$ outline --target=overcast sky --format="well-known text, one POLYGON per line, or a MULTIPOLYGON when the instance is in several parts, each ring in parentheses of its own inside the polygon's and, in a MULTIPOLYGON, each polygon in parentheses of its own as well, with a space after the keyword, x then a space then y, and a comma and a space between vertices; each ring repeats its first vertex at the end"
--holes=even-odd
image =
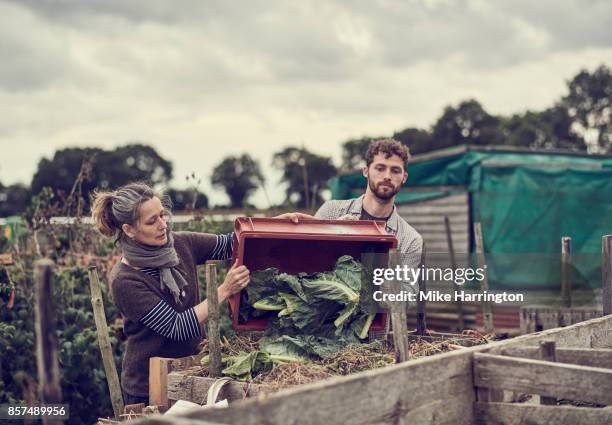
MULTIPOLYGON (((209 187, 211 169, 227 155, 247 152, 259 159, 268 176, 268 191, 275 202, 284 197, 270 166, 272 154, 286 146, 302 144, 320 154, 331 155, 339 166, 342 141, 366 135, 387 135, 409 126, 430 127, 441 114, 444 106, 475 97, 490 113, 503 114, 546 108, 566 93, 566 81, 583 68, 592 70, 602 63, 612 67, 612 2, 607 0, 469 1, 447 0, 280 1, 42 0, 0 1, 0 181, 5 184, 30 181, 39 160, 66 146, 96 146, 110 148, 133 140, 149 143, 174 164, 175 186, 184 186, 185 175, 193 171, 205 181, 201 187, 215 204, 227 201, 225 195, 209 187)), ((265 199, 260 192, 253 200, 265 207, 265 199)))

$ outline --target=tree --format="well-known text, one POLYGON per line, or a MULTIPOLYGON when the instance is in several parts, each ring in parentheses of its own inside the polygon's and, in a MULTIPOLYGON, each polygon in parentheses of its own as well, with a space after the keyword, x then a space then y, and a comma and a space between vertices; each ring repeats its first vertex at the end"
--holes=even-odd
POLYGON ((500 120, 498 117, 488 114, 480 104, 474 99, 461 102, 457 108, 450 106, 446 107, 443 114, 433 126, 433 139, 436 145, 436 149, 456 146, 462 144, 489 145, 503 144, 504 141, 500 126, 500 120))
POLYGON ((81 187, 77 195, 82 196, 85 211, 89 208, 89 195, 94 188, 109 190, 134 181, 144 181, 154 185, 166 184, 172 176, 172 166, 170 162, 162 158, 152 147, 140 144, 131 144, 108 151, 97 148, 68 148, 56 151, 52 159, 43 158, 39 163, 31 184, 32 195, 36 195, 46 186, 52 187, 57 201, 69 195, 74 187, 81 187), (85 161, 91 161, 91 168, 86 175, 82 175, 82 167, 85 161), (83 179, 80 185, 74 186, 76 181, 80 174, 83 179))
POLYGON ((358 167, 365 166, 367 149, 372 141, 384 138, 385 137, 364 137, 360 139, 352 139, 347 141, 342 144, 342 168, 346 170, 352 170, 358 167))
MULTIPOLYGON (((32 180, 31 187, 32 195, 36 195, 40 193, 44 187, 51 187, 55 196, 52 202, 59 202, 70 194, 84 161, 97 159, 104 151, 98 148, 68 148, 56 151, 52 159, 43 158, 39 163, 32 180)), ((93 176, 88 181, 82 182, 80 195, 84 198, 86 207, 90 199, 88 195, 96 186, 96 180, 93 176)))
MULTIPOLYGON (((366 165, 366 156, 369 145, 373 141, 390 137, 388 136, 380 137, 364 137, 360 139, 354 139, 344 142, 342 146, 342 169, 351 170, 366 165)), ((433 142, 432 135, 426 130, 410 127, 393 134, 392 138, 407 146, 411 154, 415 155, 429 151, 436 148, 433 142)))
POLYGON ((189 190, 169 189, 166 193, 171 199, 174 212, 175 211, 183 211, 204 209, 208 208, 208 197, 203 193, 197 190, 189 190))
POLYGON ((523 114, 516 114, 508 118, 503 119, 502 129, 507 144, 534 149, 564 149, 576 151, 586 151, 586 145, 583 138, 576 134, 572 129, 572 121, 566 108, 561 105, 558 105, 540 112, 534 112, 528 111, 523 114))
POLYGON ((172 164, 160 156, 153 147, 141 144, 128 144, 130 145, 121 146, 112 151, 105 152, 98 157, 95 166, 98 182, 98 186, 104 188, 108 187, 113 188, 132 182, 139 181, 145 181, 153 185, 165 185, 172 177, 172 164))
POLYGON ((408 147, 411 155, 415 155, 427 152, 438 148, 435 140, 430 132, 426 130, 410 127, 393 134, 393 138, 399 141, 408 147))
POLYGON ((584 137, 590 151, 594 153, 612 153, 612 72, 607 66, 601 65, 591 75, 586 69, 578 73, 568 84, 569 94, 562 99, 562 103, 566 108, 578 133, 584 137))
POLYGON ((25 186, 21 184, 15 184, 6 187, 0 183, 0 217, 12 216, 13 215, 18 215, 24 212, 29 204, 31 195, 29 189, 25 186))
POLYGON ((224 189, 230 199, 231 207, 238 208, 244 206, 246 199, 261 185, 263 185, 264 179, 257 161, 253 159, 246 153, 238 157, 232 156, 227 157, 218 165, 214 168, 211 180, 213 186, 224 189))
POLYGON ((336 174, 336 169, 332 162, 331 158, 318 155, 310 152, 304 148, 288 147, 283 150, 274 154, 272 165, 283 171, 283 181, 287 183, 286 196, 286 202, 292 202, 292 198, 297 198, 297 206, 304 208, 311 208, 322 203, 322 198, 321 193, 326 188, 328 180, 336 174))

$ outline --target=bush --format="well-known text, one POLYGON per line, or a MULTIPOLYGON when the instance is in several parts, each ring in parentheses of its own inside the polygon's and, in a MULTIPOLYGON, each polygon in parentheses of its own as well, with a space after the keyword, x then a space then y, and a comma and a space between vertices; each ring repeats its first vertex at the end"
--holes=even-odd
MULTIPOLYGON (((109 415, 112 409, 100 352, 91 304, 87 271, 79 267, 74 267, 53 274, 53 299, 56 315, 56 321, 63 402, 70 404, 70 423, 79 424, 90 424, 95 422, 98 417, 109 415)), ((33 291, 35 283, 31 273, 22 274, 16 273, 17 293, 14 307, 9 311, 4 304, 0 311, 0 348, 2 352, 2 383, 0 387, 0 403, 13 403, 23 400, 31 400, 37 396, 30 383, 37 381, 36 361, 35 308, 33 291)), ((124 343, 117 338, 119 331, 116 326, 110 325, 110 329, 116 364, 119 371, 124 343)), ((102 288, 107 321, 112 324, 118 314, 108 296, 106 288, 102 288)))
MULTIPOLYGON (((53 277, 53 300, 55 308, 62 393, 63 402, 70 405, 70 424, 92 424, 100 417, 111 416, 113 412, 99 347, 91 302, 88 275, 85 262, 87 255, 108 258, 117 253, 111 241, 97 237, 90 227, 79 223, 62 226, 48 226, 43 223, 38 230, 37 242, 57 264, 53 277)), ((33 269, 36 255, 32 228, 25 228, 18 239, 19 249, 11 245, 5 240, 0 242, 4 253, 12 249, 15 265, 0 267, 0 403, 35 402, 38 398, 36 384, 37 380, 35 318, 35 285, 33 269), (9 310, 7 306, 13 284, 16 290, 14 306, 9 310)), ((98 261, 105 312, 119 374, 125 343, 121 328, 114 323, 120 316, 109 296, 106 281, 107 261, 98 261)), ((232 231, 233 222, 216 223, 206 219, 176 226, 176 230, 186 230, 211 233, 227 233, 232 231)), ((222 331, 224 335, 232 335, 231 324, 226 306, 223 306, 222 331)), ((204 268, 200 268, 201 298, 205 296, 204 268)), ((226 270, 220 267, 218 275, 220 281, 224 278, 226 270)))

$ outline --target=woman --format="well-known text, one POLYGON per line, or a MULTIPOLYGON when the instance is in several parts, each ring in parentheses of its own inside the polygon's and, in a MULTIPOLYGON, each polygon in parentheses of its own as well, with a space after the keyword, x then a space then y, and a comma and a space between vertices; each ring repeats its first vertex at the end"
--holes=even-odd
MULTIPOLYGON (((106 237, 115 237, 123 252, 123 258, 111 271, 111 295, 123 318, 124 333, 127 337, 127 346, 123 361, 122 376, 122 386, 125 404, 144 403, 148 405, 148 376, 149 358, 156 356, 174 358, 192 355, 197 352, 197 346, 202 337, 202 325, 208 318, 208 302, 200 301, 196 266, 210 260, 225 260, 231 258, 233 246, 233 234, 218 235, 190 232, 172 232, 169 223, 169 209, 148 185, 133 182, 113 192, 96 192, 92 208, 92 215, 98 231, 106 237)), ((218 298, 220 303, 247 286, 249 279, 249 270, 243 265, 239 266, 235 263, 229 270, 224 281, 218 288, 218 298)), ((312 218, 306 214, 288 213, 277 218, 289 218, 296 224, 300 218, 312 218)))

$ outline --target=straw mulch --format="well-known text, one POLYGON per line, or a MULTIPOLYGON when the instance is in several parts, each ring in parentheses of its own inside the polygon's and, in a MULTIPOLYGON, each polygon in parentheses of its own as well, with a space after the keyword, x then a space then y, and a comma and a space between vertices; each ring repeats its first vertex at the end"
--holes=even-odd
MULTIPOLYGON (((286 363, 275 366, 271 371, 259 374, 250 383, 263 385, 262 392, 273 392, 285 388, 314 382, 335 376, 340 376, 383 367, 395 363, 395 353, 391 345, 382 341, 373 344, 351 345, 320 361, 286 363)), ((414 359, 454 350, 462 348, 466 338, 455 338, 447 340, 432 342, 421 340, 411 342, 409 354, 410 359, 414 359)), ((258 349, 258 336, 234 336, 231 340, 223 339, 222 344, 222 355, 236 355, 241 352, 249 352, 258 349)), ((208 376, 208 369, 201 367, 189 369, 189 375, 208 376)), ((474 339, 470 345, 487 342, 487 338, 482 337, 482 341, 474 339)), ((207 353, 209 349, 205 340, 201 348, 203 353, 207 353)))

